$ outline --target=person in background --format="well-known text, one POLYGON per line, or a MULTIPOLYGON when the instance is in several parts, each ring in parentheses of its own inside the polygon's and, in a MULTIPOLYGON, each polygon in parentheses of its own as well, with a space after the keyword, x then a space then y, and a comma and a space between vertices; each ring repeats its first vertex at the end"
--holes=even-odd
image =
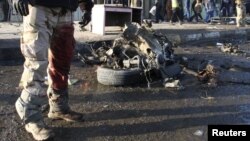
POLYGON ((198 21, 199 16, 202 21, 203 19, 201 15, 202 9, 202 0, 194 0, 192 4, 192 10, 194 13, 194 15, 190 17, 190 20, 188 20, 192 22, 193 20, 194 17, 197 23, 199 20, 198 21))
POLYGON ((212 17, 214 16, 214 12, 216 7, 214 0, 207 0, 205 1, 205 5, 206 15, 205 22, 208 23, 210 22, 212 17))
POLYGON ((182 22, 184 18, 184 11, 183 0, 179 0, 180 16, 182 22))
POLYGON ((166 6, 166 21, 170 21, 173 13, 172 12, 172 0, 166 0, 166 1, 165 4, 166 2, 165 8, 166 6))
POLYGON ((221 6, 220 10, 222 14, 223 17, 227 17, 231 16, 230 12, 230 8, 232 3, 231 4, 231 0, 222 0, 221 2, 221 6))
POLYGON ((232 8, 231 15, 233 16, 237 16, 236 11, 236 4, 235 0, 230 1, 232 2, 231 6, 232 4, 232 8))
POLYGON ((162 12, 162 1, 160 0, 155 0, 156 11, 155 16, 155 23, 159 23, 160 21, 164 21, 164 19, 161 12, 162 12))
POLYGON ((188 21, 191 15, 190 14, 190 0, 186 0, 185 3, 185 14, 184 16, 188 21))
POLYGON ((246 14, 250 15, 250 0, 245 0, 246 6, 246 14))
MULTIPOLYGON (((130 0, 130 3, 129 5, 132 7, 141 7, 142 5, 142 0, 130 0)), ((122 0, 123 2, 124 4, 124 2, 127 3, 129 2, 129 0, 122 0)))
POLYGON ((246 10, 245 4, 245 0, 235 0, 236 6, 237 15, 236 20, 237 27, 244 27, 245 25, 246 10))
POLYGON ((175 18, 177 19, 180 25, 183 23, 183 15, 180 14, 182 14, 181 10, 182 2, 181 4, 180 0, 171 0, 172 11, 173 13, 171 17, 170 23, 172 24, 175 18))

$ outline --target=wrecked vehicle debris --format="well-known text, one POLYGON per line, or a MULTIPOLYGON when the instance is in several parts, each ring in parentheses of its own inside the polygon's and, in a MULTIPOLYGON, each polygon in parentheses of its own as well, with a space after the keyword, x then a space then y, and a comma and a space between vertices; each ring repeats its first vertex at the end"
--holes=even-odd
POLYGON ((185 73, 191 75, 195 77, 202 83, 207 84, 211 86, 217 86, 217 83, 235 83, 246 84, 250 84, 250 64, 248 60, 244 61, 245 60, 240 61, 230 60, 232 59, 210 60, 204 61, 204 59, 192 57, 194 58, 190 59, 189 58, 188 64, 187 64, 180 63, 184 66, 183 71, 185 73), (193 66, 187 65, 191 63, 195 64, 193 62, 193 61, 198 62, 201 64, 197 63, 193 66), (197 70, 197 68, 202 68, 199 66, 204 66, 205 64, 205 67, 201 67, 204 69, 197 70))
MULTIPOLYGON (((98 82, 105 85, 122 86, 147 82, 148 83, 148 87, 155 82, 160 79, 164 87, 181 89, 184 88, 179 81, 181 72, 196 77, 199 82, 213 86, 217 86, 217 83, 237 83, 250 84, 249 69, 250 71, 250 64, 246 62, 240 62, 236 63, 230 59, 217 60, 215 59, 197 58, 193 56, 175 55, 173 50, 174 44, 165 36, 159 33, 154 32, 148 25, 128 24, 119 38, 115 39, 112 43, 97 43, 86 45, 85 48, 90 55, 78 52, 79 59, 85 64, 96 64, 100 65, 97 69, 97 78, 98 82)), ((248 50, 240 49, 240 42, 238 43, 217 43, 216 45, 223 53, 232 55, 245 57, 249 55, 248 50)))
POLYGON ((93 45, 88 45, 87 50, 91 55, 87 56, 78 52, 78 57, 83 63, 90 64, 97 64, 102 65, 97 68, 97 79, 99 83, 106 85, 112 85, 116 86, 133 84, 142 82, 146 80, 149 86, 153 80, 153 76, 159 77, 163 80, 166 78, 171 78, 176 79, 182 70, 181 66, 176 63, 173 47, 173 44, 169 41, 167 37, 161 34, 155 33, 152 29, 147 26, 141 26, 137 24, 132 23, 125 26, 124 30, 122 34, 119 38, 115 39, 112 45, 102 44, 100 48, 94 49, 93 45))
POLYGON ((245 51, 241 49, 240 48, 238 44, 228 43, 217 43, 217 47, 221 50, 220 51, 227 54, 236 55, 249 56, 250 54, 249 54, 250 52, 245 51))
POLYGON ((205 43, 205 45, 209 44, 209 48, 204 52, 200 52, 199 48, 202 44, 193 48, 197 51, 191 54, 190 53, 189 49, 180 49, 176 48, 175 51, 177 52, 179 59, 179 63, 183 68, 183 72, 185 75, 192 76, 202 83, 214 87, 221 83, 227 83, 246 84, 250 84, 250 63, 247 56, 248 56, 249 48, 243 45, 247 40, 231 40, 230 42, 226 42, 222 43, 218 42, 214 44, 213 42, 209 43, 205 43), (223 58, 215 57, 219 55, 223 55, 223 58), (214 53, 219 48, 221 52, 214 53), (213 53, 214 54, 210 54, 210 51, 213 51, 213 53), (179 55, 181 52, 181 56, 179 55))

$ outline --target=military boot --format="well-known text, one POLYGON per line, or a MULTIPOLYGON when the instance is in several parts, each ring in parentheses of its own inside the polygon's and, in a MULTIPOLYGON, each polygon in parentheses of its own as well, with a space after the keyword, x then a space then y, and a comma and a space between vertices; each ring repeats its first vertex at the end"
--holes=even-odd
POLYGON ((83 116, 82 114, 72 111, 69 106, 68 101, 68 92, 67 90, 63 91, 53 90, 49 90, 48 94, 50 109, 48 115, 49 118, 54 119, 62 119, 71 122, 77 122, 84 121, 83 116))
POLYGON ((54 132, 46 127, 44 123, 41 121, 37 122, 30 122, 25 125, 25 128, 27 132, 31 133, 34 139, 40 141, 48 140, 53 139, 54 135, 54 132))
MULTIPOLYGON (((47 128, 44 122, 43 123, 43 118, 40 109, 40 105, 41 105, 44 98, 42 97, 29 94, 24 91, 23 91, 21 95, 22 96, 18 98, 15 104, 16 110, 22 121, 25 126, 26 131, 32 134, 33 138, 36 140, 40 141, 44 140, 53 139, 54 135, 53 131, 47 128)), ((46 96, 45 99, 47 99, 46 96)))

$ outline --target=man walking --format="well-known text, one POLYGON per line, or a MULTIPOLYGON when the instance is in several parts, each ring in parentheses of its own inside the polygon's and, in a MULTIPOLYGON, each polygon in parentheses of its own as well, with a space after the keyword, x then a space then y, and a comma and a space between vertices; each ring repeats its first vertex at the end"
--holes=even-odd
POLYGON ((183 22, 183 20, 182 17, 184 17, 180 14, 182 14, 181 9, 182 8, 182 4, 180 0, 171 0, 172 8, 172 14, 170 22, 172 24, 175 19, 178 19, 180 26, 183 22))
POLYGON ((190 0, 186 0, 185 3, 185 15, 184 15, 187 20, 189 20, 190 16, 190 0))
POLYGON ((214 12, 216 7, 214 0, 207 0, 205 1, 205 5, 206 15, 205 22, 208 23, 210 22, 212 17, 214 16, 214 12))
POLYGON ((23 21, 23 30, 21 38, 21 50, 24 57, 25 57, 24 70, 21 78, 20 85, 23 89, 20 96, 17 100, 15 105, 17 112, 24 124, 26 131, 32 134, 35 140, 45 140, 53 138, 54 134, 52 130, 49 129, 43 121, 43 119, 40 108, 48 100, 50 107, 48 117, 52 119, 61 119, 74 122, 83 120, 82 115, 71 110, 68 103, 68 84, 67 84, 71 61, 73 54, 73 50, 75 45, 73 21, 72 12, 75 11, 79 2, 81 9, 84 9, 83 23, 85 26, 91 19, 91 11, 93 4, 91 0, 13 0, 14 7, 18 13, 24 16, 23 21), (49 88, 46 91, 44 83, 46 74, 47 76, 46 69, 48 73, 49 88))
POLYGON ((162 15, 162 1, 160 0, 155 0, 156 11, 155 16, 155 23, 159 23, 160 21, 164 21, 164 19, 162 15))
POLYGON ((236 7, 237 15, 236 19, 237 27, 244 27, 245 25, 246 10, 245 4, 245 0, 237 0, 235 1, 236 3, 236 7))
POLYGON ((194 0, 192 4, 192 10, 194 13, 194 15, 190 17, 190 22, 194 21, 193 20, 194 17, 197 23, 199 21, 198 18, 199 16, 202 21, 203 19, 201 15, 202 9, 202 0, 194 0))

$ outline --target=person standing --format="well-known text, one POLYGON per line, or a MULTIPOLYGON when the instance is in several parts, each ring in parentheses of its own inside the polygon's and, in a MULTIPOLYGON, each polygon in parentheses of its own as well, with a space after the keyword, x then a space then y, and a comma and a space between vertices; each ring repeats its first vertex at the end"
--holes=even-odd
POLYGON ((164 19, 162 15, 162 1, 160 0, 155 0, 156 11, 155 16, 155 23, 159 23, 159 21, 164 21, 164 19))
POLYGON ((180 14, 182 14, 181 11, 181 6, 182 6, 179 0, 171 0, 172 6, 171 4, 172 8, 172 13, 173 13, 171 17, 170 23, 173 23, 174 19, 178 19, 180 25, 181 25, 183 21, 182 22, 182 17, 184 17, 180 14))
POLYGON ((236 4, 235 0, 230 1, 232 2, 231 6, 232 4, 232 8, 231 15, 233 16, 237 16, 236 11, 236 4))
POLYGON ((245 5, 246 9, 246 14, 250 15, 250 0, 245 0, 246 6, 245 5))
POLYGON ((236 20, 237 27, 244 27, 245 25, 246 10, 245 4, 245 0, 235 0, 236 6, 237 15, 236 20))
POLYGON ((207 0, 205 1, 205 5, 206 15, 205 22, 208 23, 210 22, 212 17, 214 16, 214 12, 216 7, 214 0, 207 0))
POLYGON ((171 1, 173 0, 166 0, 166 10, 167 16, 166 17, 167 21, 170 21, 173 13, 172 12, 172 2, 171 1))
POLYGON ((48 102, 49 104, 49 110, 48 117, 52 119, 61 119, 72 122, 83 121, 83 115, 79 113, 72 111, 68 102, 68 76, 70 69, 71 60, 73 56, 73 52, 75 44, 74 38, 73 13, 77 8, 79 3, 80 8, 84 10, 83 21, 84 25, 89 23, 91 19, 91 11, 94 3, 90 0, 35 0, 13 0, 13 5, 17 12, 23 16, 23 31, 21 37, 21 52, 25 58, 24 67, 20 83, 22 90, 20 97, 17 100, 15 104, 16 110, 22 121, 27 132, 31 133, 35 140, 47 140, 54 137, 54 132, 45 125, 41 111, 41 106, 48 102), (47 91, 44 82, 47 75, 49 84, 47 91))
POLYGON ((203 19, 201 15, 202 9, 202 0, 194 0, 192 4, 192 10, 194 13, 194 15, 190 17, 190 21, 193 21, 193 18, 197 19, 196 20, 196 22, 200 21, 198 19, 199 16, 202 21, 203 19))
POLYGON ((220 10, 222 14, 223 17, 227 17, 232 16, 230 14, 231 0, 222 0, 221 2, 221 6, 220 10))
POLYGON ((185 15, 186 19, 189 19, 191 15, 190 14, 190 0, 186 0, 185 3, 185 15))

